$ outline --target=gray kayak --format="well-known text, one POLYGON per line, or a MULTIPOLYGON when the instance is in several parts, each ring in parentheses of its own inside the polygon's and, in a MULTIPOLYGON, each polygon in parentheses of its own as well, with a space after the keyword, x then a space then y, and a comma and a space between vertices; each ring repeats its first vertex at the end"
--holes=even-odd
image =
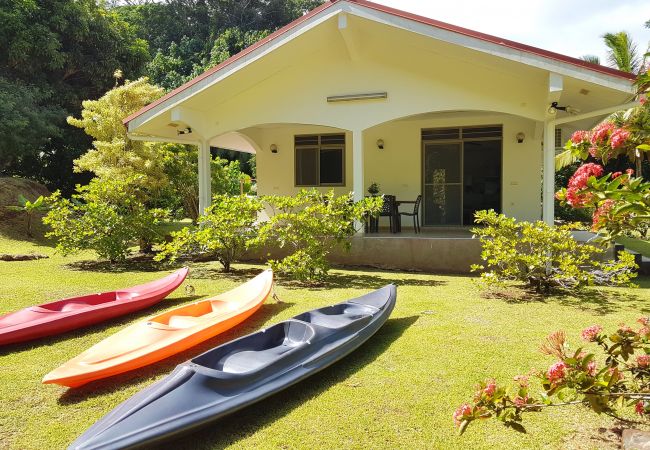
POLYGON ((306 312, 270 327, 219 346, 176 367, 170 375, 140 392, 121 404, 97 422, 70 445, 69 449, 116 449, 137 447, 162 442, 207 424, 263 399, 296 383, 325 368, 349 354, 374 335, 390 316, 396 301, 396 286, 389 285, 363 296, 330 306, 306 312))

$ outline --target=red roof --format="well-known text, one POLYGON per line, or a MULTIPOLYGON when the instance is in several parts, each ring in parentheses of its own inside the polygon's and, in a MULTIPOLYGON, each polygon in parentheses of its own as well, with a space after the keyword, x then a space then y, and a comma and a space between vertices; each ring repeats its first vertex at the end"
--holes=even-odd
MULTIPOLYGON (((346 0, 351 3, 355 3, 364 7, 438 28, 485 41, 505 47, 555 60, 588 69, 593 71, 631 80, 637 77, 633 74, 629 73, 546 50, 457 26, 365 0, 346 0)), ((259 47, 283 35, 320 12, 329 8, 342 0, 330 0, 259 41, 202 74, 189 81, 124 119, 123 123, 127 125, 130 121, 192 86, 203 79, 220 70, 232 64, 250 53, 259 47)))

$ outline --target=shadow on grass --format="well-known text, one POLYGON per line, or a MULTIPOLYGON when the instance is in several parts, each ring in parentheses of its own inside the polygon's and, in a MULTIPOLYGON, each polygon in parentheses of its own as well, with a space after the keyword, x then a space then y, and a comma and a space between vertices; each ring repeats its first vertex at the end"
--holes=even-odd
POLYGON ((58 403, 63 405, 74 404, 96 397, 120 390, 129 385, 135 384, 147 379, 151 380, 157 376, 169 372, 178 365, 217 346, 258 330, 267 320, 293 305, 293 303, 266 303, 250 318, 230 330, 189 349, 159 362, 108 378, 92 382, 77 388, 70 388, 59 398, 58 403))
POLYGON ((183 267, 183 263, 170 264, 166 262, 158 262, 153 259, 154 255, 148 255, 139 254, 129 257, 125 260, 120 262, 112 262, 105 260, 84 260, 67 263, 63 267, 71 270, 97 272, 120 273, 133 271, 146 272, 155 272, 163 270, 171 270, 183 267))
POLYGON ((31 350, 37 347, 55 345, 60 342, 88 334, 101 333, 114 326, 125 326, 137 319, 153 315, 158 312, 180 304, 195 301, 203 296, 192 295, 175 298, 168 298, 150 307, 125 315, 117 317, 98 323, 59 334, 30 341, 7 345, 0 348, 0 356, 12 353, 31 350))
POLYGON ((340 361, 303 381, 253 405, 247 407, 215 423, 216 425, 208 426, 192 433, 188 437, 169 442, 156 448, 193 449, 208 449, 223 448, 234 445, 238 441, 268 426, 301 405, 337 384, 341 383, 361 369, 374 361, 411 326, 418 320, 419 316, 411 316, 403 318, 389 319, 376 334, 350 355, 340 361))
POLYGON ((650 288, 650 276, 641 276, 633 281, 639 286, 638 290, 630 291, 620 291, 615 288, 602 289, 588 288, 575 292, 556 292, 548 296, 544 296, 536 292, 519 287, 511 287, 504 289, 497 289, 485 291, 480 295, 485 298, 492 298, 502 300, 508 303, 521 303, 532 302, 549 303, 554 302, 564 306, 570 306, 593 311, 595 314, 604 315, 614 313, 623 309, 634 309, 644 313, 650 313, 649 293, 645 290, 650 288))

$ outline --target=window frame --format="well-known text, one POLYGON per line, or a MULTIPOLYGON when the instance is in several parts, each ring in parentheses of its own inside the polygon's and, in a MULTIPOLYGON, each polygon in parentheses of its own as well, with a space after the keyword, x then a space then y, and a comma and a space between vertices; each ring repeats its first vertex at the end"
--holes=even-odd
POLYGON ((346 186, 346 142, 347 138, 346 133, 325 133, 323 134, 304 134, 294 135, 294 187, 335 187, 346 186), (321 150, 341 150, 342 157, 341 166, 341 183, 322 183, 320 170, 321 150), (298 184, 298 149, 317 149, 318 154, 316 171, 318 180, 317 184, 298 184), (339 144, 322 144, 322 136, 343 136, 343 143, 339 144), (301 137, 318 137, 318 144, 296 144, 296 138, 301 137))

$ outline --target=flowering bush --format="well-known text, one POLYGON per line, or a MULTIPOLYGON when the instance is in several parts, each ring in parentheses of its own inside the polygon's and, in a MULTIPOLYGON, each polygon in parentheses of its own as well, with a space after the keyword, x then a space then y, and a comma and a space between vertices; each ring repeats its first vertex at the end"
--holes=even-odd
POLYGON ((602 248, 587 244, 579 244, 571 235, 572 224, 555 227, 550 226, 540 221, 534 223, 516 220, 490 210, 476 212, 476 223, 484 226, 473 228, 472 232, 480 238, 482 246, 481 258, 485 261, 486 265, 472 265, 472 271, 481 271, 481 279, 488 285, 501 285, 508 281, 519 281, 541 293, 548 293, 553 288, 572 289, 595 284, 610 285, 626 285, 636 274, 632 272, 636 267, 633 256, 625 252, 621 252, 619 262, 599 262, 596 257, 604 252, 602 248))
POLYGON ((586 160, 590 158, 604 164, 616 159, 625 159, 636 168, 605 175, 603 166, 595 163, 587 163, 578 168, 566 187, 555 195, 562 205, 569 205, 575 208, 593 208, 593 230, 599 232, 606 240, 610 240, 621 234, 628 234, 644 238, 650 236, 650 183, 643 180, 642 164, 645 159, 650 160, 650 102, 644 101, 650 87, 650 71, 640 75, 637 83, 640 89, 641 105, 624 112, 617 113, 598 125, 590 131, 581 130, 574 133, 564 148, 575 158, 586 160))
POLYGON ((478 419, 495 418, 520 431, 525 431, 521 424, 524 413, 542 410, 546 407, 574 404, 583 405, 597 413, 603 413, 625 421, 620 415, 624 410, 632 410, 647 422, 650 416, 650 318, 644 316, 637 321, 642 325, 637 331, 623 324, 611 335, 604 334, 602 326, 592 325, 581 332, 582 339, 588 343, 596 344, 602 355, 586 351, 581 347, 571 351, 563 331, 550 334, 540 348, 542 352, 558 359, 545 371, 534 371, 532 375, 541 381, 542 391, 537 397, 531 393, 528 376, 518 375, 511 386, 498 386, 495 380, 490 379, 478 385, 472 402, 461 405, 453 414, 454 423, 462 434, 469 424, 478 419))

